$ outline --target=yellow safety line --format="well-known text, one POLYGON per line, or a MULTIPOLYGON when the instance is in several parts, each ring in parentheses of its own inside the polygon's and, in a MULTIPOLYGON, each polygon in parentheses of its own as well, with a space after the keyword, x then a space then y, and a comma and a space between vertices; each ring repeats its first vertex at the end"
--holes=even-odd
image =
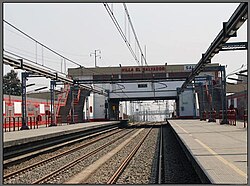
POLYGON ((189 134, 189 132, 188 132, 183 128, 174 122, 172 122, 186 133, 189 134))
MULTIPOLYGON (((195 138, 194 138, 197 142, 205 148, 218 159, 226 165, 228 165, 230 167, 236 172, 242 176, 246 178, 247 178, 247 174, 231 163, 229 162, 214 151, 202 142, 199 140, 195 138)), ((185 133, 189 134, 189 132, 188 132, 183 128, 174 122, 174 124, 184 131, 185 133)), ((188 135, 191 136, 191 135, 192 134, 188 135)))
POLYGON ((199 140, 197 139, 195 139, 198 143, 208 150, 211 154, 215 155, 215 157, 225 164, 232 168, 233 170, 242 176, 247 178, 247 174, 231 163, 229 162, 225 159, 219 155, 214 151, 206 145, 199 140))

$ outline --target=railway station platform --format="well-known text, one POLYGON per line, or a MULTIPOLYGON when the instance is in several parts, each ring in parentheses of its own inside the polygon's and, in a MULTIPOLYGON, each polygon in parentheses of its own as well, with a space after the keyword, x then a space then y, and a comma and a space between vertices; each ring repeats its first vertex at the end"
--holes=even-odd
POLYGON ((212 184, 247 184, 247 128, 244 128, 244 122, 237 122, 236 126, 227 124, 221 125, 217 122, 211 122, 196 120, 179 120, 169 119, 169 123, 172 127, 179 138, 185 146, 187 151, 191 154, 190 159, 193 160, 193 164, 198 164, 212 184))
POLYGON ((50 127, 46 127, 35 129, 16 131, 3 133, 3 142, 4 148, 12 146, 19 145, 36 141, 42 140, 59 136, 87 130, 105 126, 110 125, 115 125, 120 123, 120 121, 109 121, 107 122, 99 122, 81 123, 66 125, 61 125, 50 127))

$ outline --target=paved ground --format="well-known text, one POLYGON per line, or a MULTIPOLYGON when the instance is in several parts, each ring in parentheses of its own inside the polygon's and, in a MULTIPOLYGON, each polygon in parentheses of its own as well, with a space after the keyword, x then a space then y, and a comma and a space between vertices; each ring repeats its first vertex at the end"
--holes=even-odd
POLYGON ((219 125, 219 122, 215 123, 210 123, 206 121, 194 120, 169 120, 170 125, 172 126, 181 139, 202 169, 213 184, 247 184, 247 128, 244 128, 242 122, 237 122, 237 126, 229 125, 219 125))

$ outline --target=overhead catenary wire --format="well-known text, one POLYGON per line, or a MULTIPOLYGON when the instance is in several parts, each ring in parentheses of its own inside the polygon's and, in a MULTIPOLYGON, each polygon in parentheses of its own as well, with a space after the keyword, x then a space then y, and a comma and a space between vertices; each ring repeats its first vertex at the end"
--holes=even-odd
POLYGON ((82 67, 82 65, 81 65, 78 63, 77 63, 74 61, 60 54, 54 50, 48 47, 35 39, 24 32, 16 27, 12 24, 5 20, 3 20, 5 23, 17 30, 24 35, 30 39, 34 41, 50 51, 54 53, 63 58, 64 58, 70 62, 74 64, 80 66, 78 67, 82 67))
MULTIPOLYGON (((141 53, 142 58, 143 58, 146 65, 148 65, 146 60, 145 55, 144 55, 142 50, 137 36, 131 20, 127 7, 125 3, 123 3, 123 4, 125 11, 126 15, 127 13, 128 20, 132 29, 134 36, 138 46, 141 53)), ((142 65, 143 67, 143 62, 142 65)))
MULTIPOLYGON (((17 33, 16 34, 23 37, 24 39, 24 36, 25 36, 35 42, 39 44, 53 53, 59 56, 64 59, 65 67, 66 68, 66 60, 74 64, 80 66, 78 67, 83 68, 91 72, 98 74, 104 75, 106 74, 101 73, 91 69, 89 69, 78 63, 60 54, 54 50, 43 44, 37 40, 30 36, 26 33, 21 30, 12 24, 5 20, 3 20, 4 22, 5 23, 22 34, 24 35, 22 35, 21 35, 17 33)), ((32 62, 36 64, 37 64, 37 63, 33 61, 23 57, 19 55, 14 54, 13 52, 9 52, 5 50, 3 51, 6 52, 17 57, 22 58, 30 62, 32 62)), ((56 70, 46 66, 42 65, 42 66, 54 71, 58 72, 60 72, 56 70)), ((12 33, 16 33, 12 31, 11 31, 12 33)), ((10 31, 9 29, 6 30, 8 30, 10 31)), ((66 69, 65 70, 66 73, 66 69)))
POLYGON ((140 65, 139 60, 138 61, 137 57, 130 44, 126 37, 119 24, 113 13, 113 12, 110 8, 108 4, 109 3, 103 3, 105 8, 107 11, 112 20, 116 27, 123 40, 124 40, 128 48, 133 56, 135 60, 138 64, 139 65, 140 65))
MULTIPOLYGON (((88 69, 80 64, 62 55, 56 51, 45 45, 40 42, 27 34, 12 24, 5 20, 3 20, 4 22, 5 23, 16 30, 22 34, 18 34, 18 35, 23 36, 23 35, 35 42, 37 48, 37 44, 41 45, 43 49, 43 47, 55 54, 59 56, 64 59, 64 63, 66 60, 82 68, 84 68, 97 74, 103 74, 90 69, 88 69)), ((119 32, 123 38, 126 44, 130 50, 134 57, 137 63, 139 64, 139 61, 131 46, 118 23, 116 19, 112 17, 113 13, 113 10, 112 12, 107 4, 107 7, 104 5, 107 10, 109 13, 119 32), (112 13, 109 12, 111 11, 112 13)), ((43 64, 41 66, 45 67, 56 72, 57 72, 61 73, 65 75, 66 71, 63 73, 58 71, 46 66, 44 66, 44 58, 46 58, 47 57, 43 56, 43 51, 42 52, 42 62, 43 64)), ((24 59, 31 62, 34 62, 34 61, 26 59, 19 55, 14 54, 13 52, 9 52, 5 50, 5 52, 7 52, 8 53, 24 59)), ((35 64, 39 65, 41 64, 36 63, 38 62, 38 59, 37 54, 36 56, 36 60, 35 64)), ((16 32, 11 31, 11 32, 15 33, 16 32)), ((137 42, 139 43, 138 40, 137 38, 137 42)), ((136 32, 134 31, 133 31, 134 33, 136 32)), ((129 25, 128 26, 129 28, 129 25)), ((141 48, 140 49, 141 51, 141 48)), ((36 52, 37 53, 37 50, 36 52)), ((65 64, 66 66, 66 63, 65 64)))

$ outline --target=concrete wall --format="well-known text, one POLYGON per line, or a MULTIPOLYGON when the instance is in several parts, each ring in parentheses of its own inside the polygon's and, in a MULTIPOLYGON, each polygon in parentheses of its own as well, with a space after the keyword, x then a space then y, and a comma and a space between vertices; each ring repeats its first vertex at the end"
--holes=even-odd
POLYGON ((164 81, 166 82, 153 83, 149 82, 131 83, 119 83, 119 85, 112 85, 110 91, 110 98, 127 98, 125 97, 134 98, 152 98, 156 97, 160 98, 160 97, 164 98, 169 97, 176 97, 177 95, 176 88, 181 86, 183 82, 184 81, 178 81, 168 82, 164 81))
POLYGON ((185 116, 192 117, 196 115, 196 110, 194 110, 195 108, 196 103, 196 99, 194 99, 194 94, 192 90, 187 90, 185 91, 180 94, 179 101, 179 113, 180 115, 178 116, 182 117, 185 116))
POLYGON ((85 118, 87 118, 89 111, 89 119, 105 119, 105 103, 106 97, 102 95, 91 93, 89 97, 88 98, 88 103, 85 105, 89 105, 88 110, 87 112, 87 107, 84 108, 85 114, 85 118), (92 107, 92 113, 90 108, 90 107, 92 107))

